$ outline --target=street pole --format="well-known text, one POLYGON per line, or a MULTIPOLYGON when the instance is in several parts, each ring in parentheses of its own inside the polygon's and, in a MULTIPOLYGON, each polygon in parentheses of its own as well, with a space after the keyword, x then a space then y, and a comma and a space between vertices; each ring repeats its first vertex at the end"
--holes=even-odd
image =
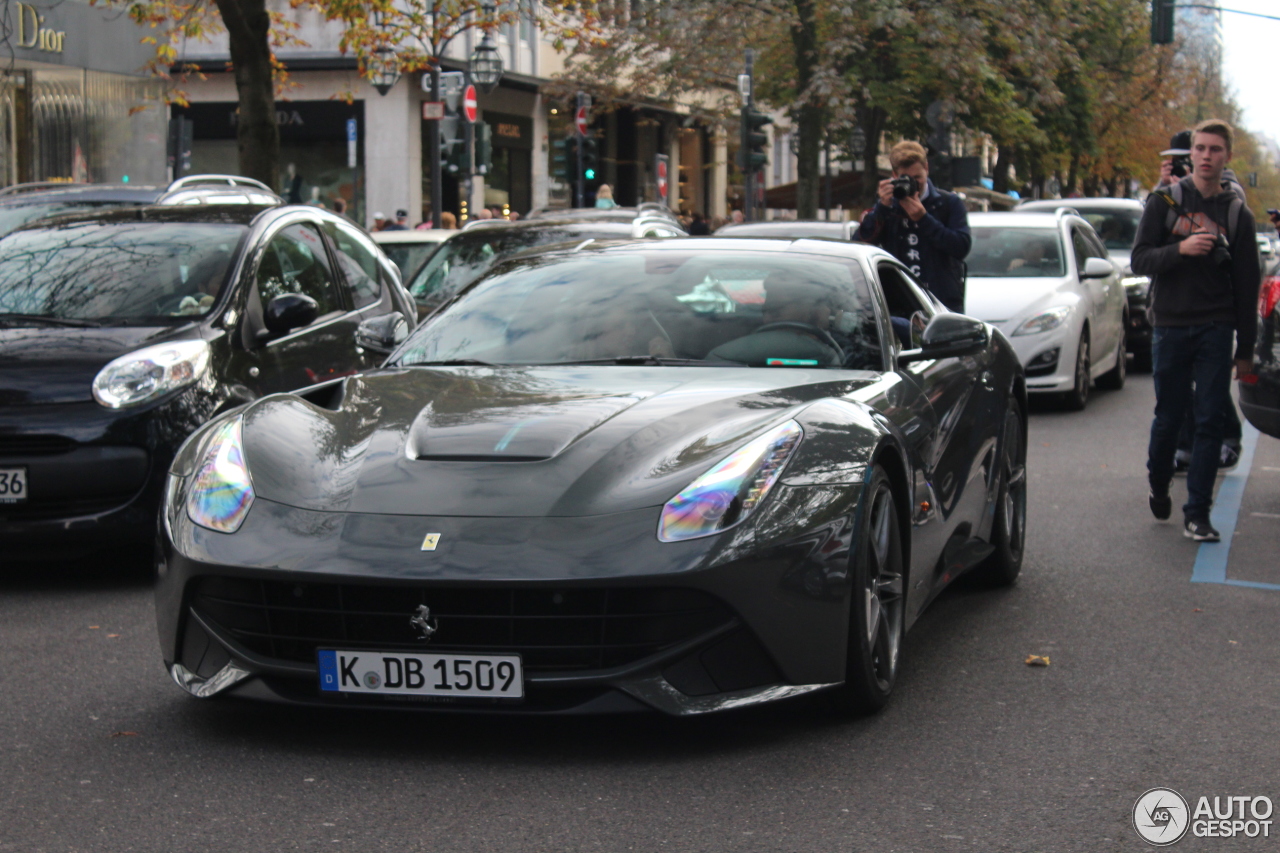
MULTIPOLYGON (((574 207, 580 208, 585 206, 585 182, 582 165, 584 149, 583 143, 585 136, 581 129, 575 124, 575 144, 577 152, 576 158, 575 199, 574 207)), ((580 91, 576 97, 576 107, 579 112, 586 106, 586 94, 580 91)), ((579 113, 575 112, 575 122, 579 113)))
MULTIPOLYGON (((443 204, 441 151, 440 146, 440 123, 437 119, 428 122, 427 142, 429 149, 429 159, 432 226, 436 229, 442 228, 442 208, 443 204)), ((439 103, 441 99, 441 88, 439 58, 437 56, 431 70, 431 87, 430 98, 433 103, 439 103)))
MULTIPOLYGON (((464 123, 465 164, 464 197, 468 215, 472 215, 473 191, 473 178, 475 171, 475 123, 467 119, 464 123)), ((464 98, 471 81, 469 74, 464 79, 464 98)), ((462 109, 465 114, 465 104, 462 109)), ((463 118, 467 118, 464 113, 463 118)))
POLYGON ((748 47, 745 52, 745 74, 748 79, 746 102, 742 115, 740 148, 744 170, 744 221, 751 222, 754 218, 755 174, 749 162, 750 140, 750 128, 747 118, 754 109, 754 83, 753 76, 754 50, 748 47))

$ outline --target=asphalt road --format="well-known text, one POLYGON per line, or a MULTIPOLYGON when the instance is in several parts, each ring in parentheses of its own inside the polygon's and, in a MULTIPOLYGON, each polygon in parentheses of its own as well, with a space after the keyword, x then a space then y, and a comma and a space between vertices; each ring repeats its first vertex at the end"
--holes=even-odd
MULTIPOLYGON (((1150 378, 1134 375, 1124 391, 1098 394, 1082 415, 1037 408, 1031 418, 1028 555, 1022 579, 1011 591, 956 589, 937 602, 909 634, 899 688, 889 708, 874 718, 846 722, 816 699, 726 716, 680 721, 650 716, 526 720, 316 712, 191 699, 169 682, 161 667, 147 582, 116 564, 3 568, 0 587, 0 851, 560 851, 1111 851, 1147 849, 1131 825, 1133 803, 1146 789, 1168 785, 1188 798, 1263 795, 1280 802, 1280 631, 1280 442, 1264 437, 1257 444, 1223 578, 1277 585, 1276 589, 1190 581, 1199 550, 1174 523, 1155 523, 1146 507, 1144 452, 1152 402, 1150 378), (1023 665, 1029 653, 1050 657, 1048 668, 1023 665)), ((1176 850, 1280 850, 1280 809, 1271 838, 1184 838, 1176 850)))

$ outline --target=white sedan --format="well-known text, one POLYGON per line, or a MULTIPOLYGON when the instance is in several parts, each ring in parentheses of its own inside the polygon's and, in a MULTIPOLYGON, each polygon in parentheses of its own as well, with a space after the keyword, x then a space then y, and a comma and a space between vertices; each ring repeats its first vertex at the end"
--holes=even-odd
POLYGON ((1091 225, 1077 214, 1064 210, 1051 215, 1040 213, 974 213, 969 218, 974 243, 967 259, 965 313, 993 324, 1008 336, 1025 369, 1028 393, 1057 393, 1068 408, 1079 410, 1086 406, 1093 380, 1102 388, 1121 389, 1126 377, 1125 348, 1127 302, 1120 275, 1091 225))

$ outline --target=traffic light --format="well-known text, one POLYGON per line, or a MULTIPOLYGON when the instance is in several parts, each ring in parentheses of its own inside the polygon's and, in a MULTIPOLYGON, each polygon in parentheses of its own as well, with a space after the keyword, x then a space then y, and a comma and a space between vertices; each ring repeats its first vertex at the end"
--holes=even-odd
POLYGON ((745 172, 756 173, 768 163, 768 135, 763 131, 764 126, 772 123, 772 119, 768 116, 751 109, 743 109, 741 116, 741 142, 739 156, 739 164, 745 172))
POLYGON ((572 134, 555 142, 555 152, 553 156, 554 173, 556 178, 562 183, 569 184, 576 180, 577 170, 577 141, 575 135, 572 134))
POLYGON ((1159 45, 1171 44, 1174 40, 1174 0, 1152 0, 1151 43, 1159 45))
POLYGON ((461 179, 468 175, 470 165, 467 161, 467 148, 461 141, 456 141, 451 144, 442 144, 442 172, 449 176, 461 179))
POLYGON ((492 167, 492 142, 490 126, 484 122, 477 122, 474 129, 475 155, 476 174, 487 175, 492 167))
POLYGON ((580 149, 580 158, 579 162, 584 180, 589 181, 595 181, 598 161, 598 143, 592 134, 588 133, 579 139, 580 149))

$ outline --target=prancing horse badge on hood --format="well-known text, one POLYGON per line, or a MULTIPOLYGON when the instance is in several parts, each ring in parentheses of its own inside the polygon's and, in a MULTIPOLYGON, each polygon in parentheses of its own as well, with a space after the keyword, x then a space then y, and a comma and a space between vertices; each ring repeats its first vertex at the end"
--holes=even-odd
POLYGON ((434 551, 436 548, 441 535, 440 533, 427 533, 422 543, 421 548, 422 551, 434 551))

